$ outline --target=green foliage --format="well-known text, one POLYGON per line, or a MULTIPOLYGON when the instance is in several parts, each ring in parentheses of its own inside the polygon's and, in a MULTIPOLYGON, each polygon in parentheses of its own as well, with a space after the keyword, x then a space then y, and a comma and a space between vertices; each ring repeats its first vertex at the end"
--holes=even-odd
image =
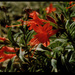
MULTIPOLYGON (((1 69, 1 65, 0 68, 0 72, 71 72, 75 73, 75 21, 72 20, 72 17, 75 17, 75 12, 73 8, 67 9, 65 8, 70 6, 69 3, 70 2, 57 2, 55 5, 53 1, 54 6, 58 9, 56 11, 51 13, 47 14, 45 9, 47 6, 47 5, 43 7, 44 4, 46 4, 44 1, 42 5, 40 5, 40 4, 38 1, 39 8, 34 10, 38 10, 39 14, 39 18, 44 19, 46 19, 47 21, 46 15, 48 15, 52 17, 53 18, 51 23, 50 21, 50 23, 53 27, 53 29, 58 29, 58 33, 57 34, 52 36, 49 38, 50 42, 50 45, 46 47, 41 44, 43 43, 41 43, 37 46, 38 45, 32 46, 29 44, 30 41, 36 33, 34 30, 29 30, 27 25, 18 26, 17 28, 17 26, 9 28, 7 28, 6 33, 7 36, 6 36, 10 42, 10 43, 6 41, 0 41, 0 46, 1 44, 0 48, 7 45, 10 46, 12 46, 15 50, 16 48, 16 47, 20 49, 16 52, 15 51, 16 56, 9 60, 6 67, 5 66, 4 70, 1 69), (57 24, 53 23, 52 22, 55 22, 55 20, 57 24), (33 57, 30 56, 34 55, 33 56, 33 57)), ((19 16, 18 20, 19 18, 24 19, 24 21, 29 21, 30 18, 28 17, 28 13, 25 12, 25 16, 23 13, 25 11, 21 10, 18 14, 20 13, 23 16, 19 16)), ((5 8, 5 10, 8 8, 6 7, 2 8, 1 6, 1 11, 6 12, 6 18, 7 16, 7 12, 9 15, 8 11, 10 8, 10 12, 14 11, 13 10, 17 11, 14 6, 10 5, 11 6, 7 11, 4 11, 5 8)), ((7 20, 9 19, 9 21, 8 23, 5 19, 6 23, 4 24, 8 24, 9 27, 11 25, 9 24, 17 25, 22 23, 20 22, 16 22, 15 23, 10 21, 10 18, 8 18, 7 20)), ((15 15, 12 20, 13 22, 14 20, 16 21, 17 18, 15 18, 15 15)), ((32 3, 31 1, 31 5, 32 5, 36 2, 32 3)), ((2 21, 0 22, 2 26, 2 21)), ((34 9, 32 9, 33 12, 34 9)))

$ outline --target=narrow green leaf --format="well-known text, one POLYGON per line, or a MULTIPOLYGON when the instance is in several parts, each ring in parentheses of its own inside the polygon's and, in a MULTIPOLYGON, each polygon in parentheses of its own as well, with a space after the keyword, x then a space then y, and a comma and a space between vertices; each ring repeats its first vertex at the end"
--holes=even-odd
POLYGON ((11 27, 8 31, 8 38, 12 43, 13 41, 12 32, 11 31, 11 27))

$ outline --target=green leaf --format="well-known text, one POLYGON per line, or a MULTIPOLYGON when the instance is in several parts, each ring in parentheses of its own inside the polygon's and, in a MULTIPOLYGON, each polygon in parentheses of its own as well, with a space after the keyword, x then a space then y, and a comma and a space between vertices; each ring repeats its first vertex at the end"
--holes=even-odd
POLYGON ((71 13, 70 17, 75 17, 75 11, 71 13))
POLYGON ((69 60, 69 62, 70 64, 74 64, 75 66, 75 50, 74 53, 73 51, 69 60))
POLYGON ((61 46, 63 43, 63 46, 66 42, 67 44, 67 39, 55 39, 55 40, 51 42, 49 47, 53 48, 52 49, 60 46, 63 47, 61 46))
POLYGON ((53 68, 52 71, 57 72, 57 60, 53 59, 51 59, 51 64, 53 68))
POLYGON ((67 20, 65 26, 66 29, 69 29, 69 26, 68 28, 69 24, 69 20, 67 20))
POLYGON ((12 43, 14 39, 13 40, 11 29, 11 27, 8 31, 8 38, 12 43))
POLYGON ((68 30, 72 38, 73 41, 75 38, 75 22, 71 23, 69 26, 69 30, 68 30))
POLYGON ((11 29, 11 27, 8 31, 8 38, 11 42, 13 46, 18 46, 18 45, 14 40, 13 35, 11 29))
POLYGON ((45 54, 48 58, 51 58, 52 56, 50 51, 46 51, 45 54))
POLYGON ((36 49, 36 51, 47 51, 45 50, 50 51, 52 50, 48 47, 45 47, 41 44, 39 44, 36 49))
POLYGON ((13 36, 16 41, 17 41, 17 38, 23 33, 17 32, 19 33, 14 34, 14 36, 13 36))
POLYGON ((13 68, 13 63, 15 59, 16 56, 15 56, 11 59, 9 60, 11 61, 9 61, 7 66, 5 70, 5 72, 13 72, 14 66, 13 68))
POLYGON ((29 32, 26 37, 27 37, 27 44, 31 39, 34 34, 35 34, 34 30, 33 30, 29 32))
POLYGON ((68 27, 71 29, 74 27, 75 27, 75 22, 74 22, 68 27))
POLYGON ((63 11, 62 5, 61 7, 58 3, 57 5, 54 6, 58 8, 62 11, 63 11))
POLYGON ((19 55, 20 59, 24 62, 24 58, 23 60, 24 56, 24 51, 22 51, 22 47, 20 47, 19 55))

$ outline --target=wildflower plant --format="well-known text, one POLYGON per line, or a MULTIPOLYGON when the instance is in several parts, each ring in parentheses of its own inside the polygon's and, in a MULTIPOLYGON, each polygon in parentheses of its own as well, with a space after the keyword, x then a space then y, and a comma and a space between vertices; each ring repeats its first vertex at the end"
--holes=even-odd
POLYGON ((75 49, 75 23, 74 16, 75 18, 74 10, 75 2, 71 1, 72 2, 59 2, 59 4, 57 4, 53 5, 52 3, 43 9, 39 8, 40 11, 34 10, 32 9, 28 11, 29 10, 25 10, 25 16, 24 16, 18 20, 14 24, 10 25, 6 25, 6 28, 8 32, 6 38, 2 37, 0 37, 0 42, 1 46, 0 51, 0 63, 4 63, 5 61, 9 59, 8 63, 6 67, 2 72, 37 72, 70 72, 74 72, 75 64, 74 66, 75 57, 74 59, 75 49), (43 12, 43 14, 41 13, 39 12, 43 12))

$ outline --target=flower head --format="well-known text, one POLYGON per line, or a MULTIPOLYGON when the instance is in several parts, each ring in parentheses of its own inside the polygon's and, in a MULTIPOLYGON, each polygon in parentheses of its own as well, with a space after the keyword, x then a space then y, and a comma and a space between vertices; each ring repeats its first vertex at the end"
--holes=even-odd
POLYGON ((14 52, 18 51, 19 49, 20 48, 13 49, 15 48, 5 46, 1 48, 0 53, 0 62, 2 62, 8 59, 10 59, 14 57, 15 56, 17 55, 15 53, 13 54, 7 54, 4 52, 14 52), (15 51, 15 50, 16 50, 17 51, 15 51))
POLYGON ((49 7, 46 8, 46 13, 48 14, 53 12, 56 11, 56 8, 54 8, 52 3, 50 3, 49 7))
POLYGON ((51 23, 47 23, 43 26, 36 26, 36 24, 34 28, 33 26, 33 30, 38 34, 34 35, 34 39, 33 37, 30 41, 31 46, 33 44, 34 45, 38 44, 37 45, 40 43, 42 43, 45 47, 49 45, 50 44, 49 37, 57 33, 58 30, 52 30, 52 26, 49 24, 51 23))
POLYGON ((7 54, 3 53, 1 57, 0 58, 1 58, 0 61, 1 62, 5 61, 5 60, 13 58, 13 57, 17 55, 15 54, 7 54))
POLYGON ((27 26, 29 26, 29 30, 32 30, 34 26, 35 28, 35 25, 42 25, 47 22, 49 22, 49 21, 42 19, 40 19, 37 15, 37 14, 34 10, 33 14, 34 14, 31 20, 27 21, 25 22, 27 22, 27 26))
POLYGON ((42 22, 49 22, 47 20, 41 19, 37 16, 36 12, 34 12, 33 19, 29 21, 33 21, 37 23, 37 25, 43 25, 44 23, 42 22))
POLYGON ((32 11, 34 12, 29 13, 29 17, 33 18, 34 14, 36 13, 38 15, 40 14, 36 11, 32 11))
POLYGON ((70 1, 69 4, 71 5, 73 2, 74 1, 70 1))

